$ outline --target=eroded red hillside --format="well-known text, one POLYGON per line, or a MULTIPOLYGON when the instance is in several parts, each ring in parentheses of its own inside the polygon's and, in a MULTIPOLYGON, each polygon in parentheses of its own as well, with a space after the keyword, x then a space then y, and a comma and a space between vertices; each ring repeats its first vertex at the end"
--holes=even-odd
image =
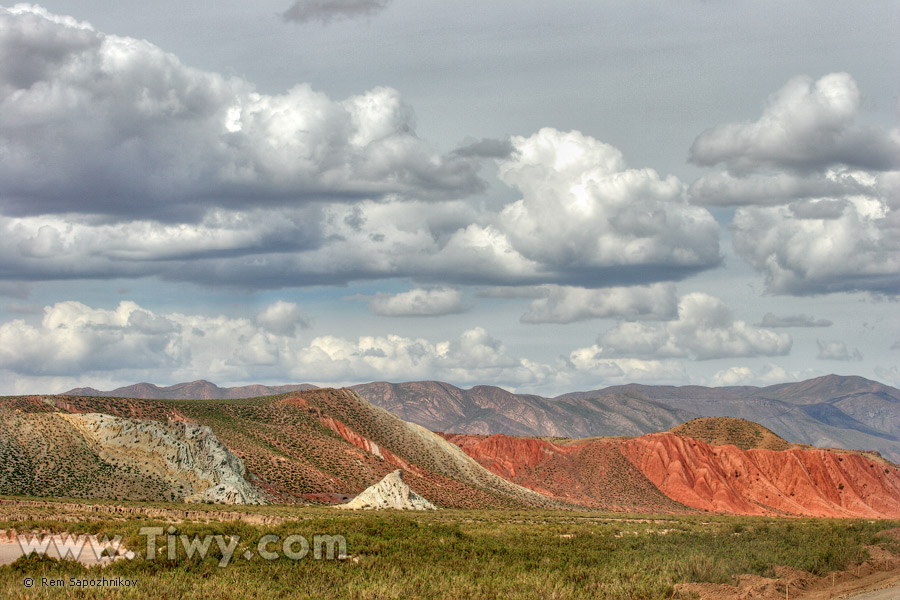
POLYGON ((644 436, 623 442, 620 450, 638 469, 669 497, 689 506, 712 511, 742 514, 788 514, 829 517, 900 517, 900 470, 880 459, 859 453, 839 452, 822 449, 794 449, 779 451, 760 449, 742 450, 734 446, 710 446, 697 440, 668 433, 644 436))
POLYGON ((732 445, 713 446, 689 437, 664 432, 631 439, 578 440, 555 443, 547 440, 499 435, 487 436, 446 434, 447 438, 489 470, 520 485, 551 496, 590 507, 627 510, 682 511, 690 508, 715 512, 754 515, 798 515, 828 517, 900 518, 900 469, 872 455, 821 449, 791 449, 779 451, 755 448, 744 450, 732 445))
POLYGON ((550 496, 588 507, 608 510, 664 512, 686 512, 689 508, 668 498, 634 467, 619 450, 620 440, 612 438, 559 443, 533 438, 512 437, 500 434, 490 436, 445 434, 446 438, 459 446, 469 455, 489 470, 520 485, 550 496))

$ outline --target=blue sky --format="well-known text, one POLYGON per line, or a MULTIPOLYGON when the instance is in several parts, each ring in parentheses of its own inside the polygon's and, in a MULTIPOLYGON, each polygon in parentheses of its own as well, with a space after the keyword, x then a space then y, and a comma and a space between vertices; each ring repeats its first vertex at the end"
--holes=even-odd
POLYGON ((626 382, 723 385, 778 383, 833 372, 866 376, 899 386, 900 178, 898 7, 894 2, 606 2, 414 2, 402 0, 337 0, 116 3, 62 0, 0 7, 0 394, 56 392, 83 385, 106 388, 139 381, 167 384, 206 377, 220 384, 307 382, 332 385, 374 380, 442 379, 459 385, 492 384, 548 395, 626 382))

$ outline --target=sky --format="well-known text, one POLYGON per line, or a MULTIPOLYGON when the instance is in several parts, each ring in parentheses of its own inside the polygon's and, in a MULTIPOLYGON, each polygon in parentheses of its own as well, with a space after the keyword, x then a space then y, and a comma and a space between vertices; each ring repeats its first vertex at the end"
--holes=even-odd
POLYGON ((257 0, 125 2, 48 0, 40 4, 0 4, 0 394, 59 393, 80 385, 108 389, 141 381, 165 385, 203 378, 224 385, 306 382, 322 385, 436 379, 466 387, 483 383, 547 396, 620 384, 766 385, 832 373, 855 374, 900 387, 900 6, 894 0, 777 2, 701 0, 603 1, 257 0))

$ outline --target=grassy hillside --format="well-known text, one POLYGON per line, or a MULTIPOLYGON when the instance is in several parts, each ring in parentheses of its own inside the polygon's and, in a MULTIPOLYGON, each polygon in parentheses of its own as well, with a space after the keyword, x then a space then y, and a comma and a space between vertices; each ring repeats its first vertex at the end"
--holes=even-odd
POLYGON ((671 433, 694 438, 713 446, 724 445, 733 445, 744 450, 754 449, 785 450, 790 448, 791 444, 768 429, 756 423, 743 419, 723 417, 707 417, 692 420, 671 429, 671 433))
MULTIPOLYGON (((41 416, 47 422, 54 422, 54 413, 98 413, 163 422, 186 421, 210 427, 221 441, 244 462, 252 482, 278 503, 338 502, 358 493, 398 467, 406 470, 408 484, 419 494, 442 507, 552 507, 561 505, 490 473, 451 444, 420 427, 409 424, 367 403, 352 391, 324 389, 242 400, 160 400, 96 397, 37 396, 0 399, 0 409, 41 416)), ((9 493, 101 497, 111 497, 78 482, 84 473, 100 473, 107 465, 79 452, 69 453, 72 443, 53 443, 15 444, 8 451, 33 457, 21 465, 46 463, 48 454, 55 465, 71 455, 74 472, 61 470, 54 485, 46 488, 46 478, 37 480, 15 467, 7 479, 12 483, 3 489, 9 493), (15 482, 39 481, 35 484, 15 486, 15 482)))

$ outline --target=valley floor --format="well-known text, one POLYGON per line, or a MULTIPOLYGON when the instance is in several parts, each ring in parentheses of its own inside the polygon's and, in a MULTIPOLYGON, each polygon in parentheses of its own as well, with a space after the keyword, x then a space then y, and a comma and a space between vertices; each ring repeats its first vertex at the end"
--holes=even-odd
POLYGON ((850 593, 900 574, 900 521, 848 520, 688 515, 633 515, 584 512, 443 510, 419 513, 337 511, 329 508, 263 507, 223 508, 209 505, 128 503, 0 497, 0 528, 11 542, 17 540, 12 531, 42 536, 51 533, 122 536, 125 547, 139 557, 118 560, 105 567, 86 567, 74 562, 41 561, 32 556, 0 567, 0 598, 207 598, 226 599, 287 598, 368 600, 383 599, 537 599, 660 600, 673 597, 717 600, 785 598, 785 591, 791 599, 824 600, 834 593, 850 593), (208 543, 208 555, 187 557, 185 548, 209 535, 221 537, 208 543), (146 560, 148 538, 154 538, 156 558, 146 560), (326 536, 319 561, 313 555, 322 535, 326 536), (156 527, 158 535, 140 534, 143 527, 156 527), (346 541, 346 556, 341 557, 339 537, 346 541), (276 560, 263 560, 264 552, 278 554, 276 560), (335 547, 332 561, 328 559, 328 543, 335 547), (304 555, 302 537, 310 547, 304 555))

